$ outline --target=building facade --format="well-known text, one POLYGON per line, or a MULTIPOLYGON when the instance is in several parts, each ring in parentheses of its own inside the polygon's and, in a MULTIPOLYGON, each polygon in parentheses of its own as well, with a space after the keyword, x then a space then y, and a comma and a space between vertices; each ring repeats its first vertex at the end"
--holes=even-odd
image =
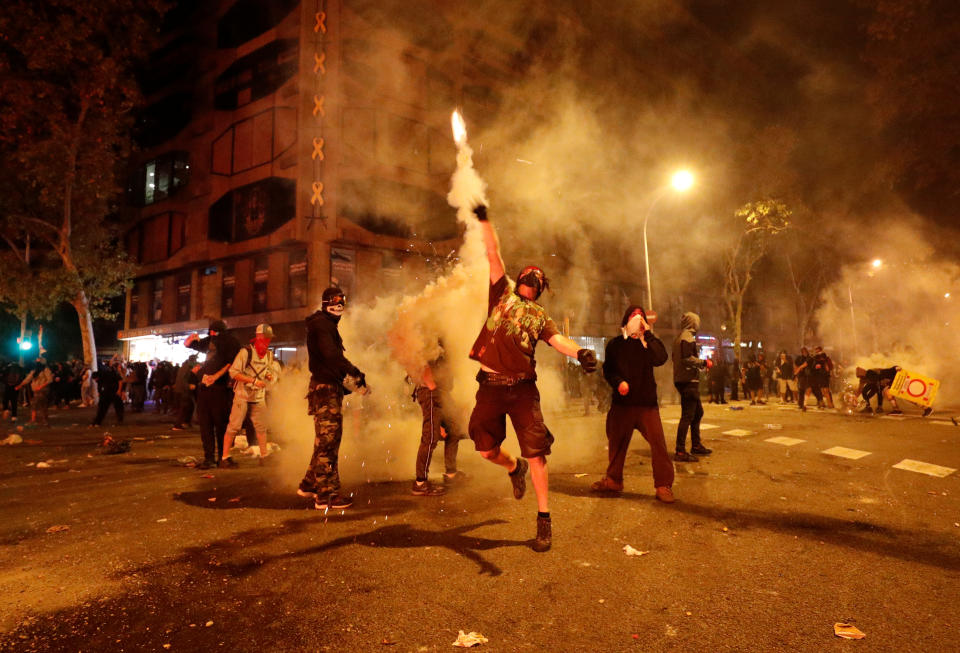
POLYGON ((477 117, 494 113, 498 86, 509 83, 524 42, 508 28, 489 24, 478 32, 475 18, 452 11, 446 13, 434 3, 351 0, 233 0, 207 3, 182 3, 171 12, 164 42, 141 74, 148 105, 137 125, 142 154, 128 184, 130 228, 124 239, 128 253, 142 266, 127 299, 121 340, 130 359, 180 359, 188 353, 179 344, 188 333, 205 329, 210 319, 221 318, 242 337, 260 322, 272 323, 281 352, 303 342, 303 318, 318 307, 323 288, 339 284, 353 301, 371 300, 379 292, 415 287, 429 280, 433 267, 457 248, 461 234, 445 198, 456 159, 448 118, 456 106, 477 117))

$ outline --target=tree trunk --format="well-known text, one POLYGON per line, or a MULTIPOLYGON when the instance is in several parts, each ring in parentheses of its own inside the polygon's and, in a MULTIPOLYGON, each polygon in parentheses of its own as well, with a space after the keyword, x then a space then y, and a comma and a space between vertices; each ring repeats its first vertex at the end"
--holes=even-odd
POLYGON ((85 293, 82 289, 71 303, 77 312, 78 317, 83 348, 84 361, 91 371, 97 371, 97 354, 91 313, 89 309, 89 303, 85 293))
POLYGON ((734 352, 736 360, 742 364, 741 352, 742 330, 742 319, 743 297, 744 296, 740 295, 736 298, 736 309, 733 317, 734 323, 734 352))

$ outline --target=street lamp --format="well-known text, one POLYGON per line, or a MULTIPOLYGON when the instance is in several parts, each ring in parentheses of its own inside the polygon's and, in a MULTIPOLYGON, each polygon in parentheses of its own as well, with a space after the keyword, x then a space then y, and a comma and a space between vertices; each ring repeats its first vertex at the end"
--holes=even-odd
POLYGON ((691 188, 694 182, 694 176, 689 170, 679 170, 672 176, 670 184, 662 188, 656 195, 650 205, 643 221, 643 238, 647 294, 647 311, 652 310, 652 291, 648 249, 647 226, 650 217, 654 207, 667 192, 672 189, 677 192, 681 193, 685 192, 691 188))

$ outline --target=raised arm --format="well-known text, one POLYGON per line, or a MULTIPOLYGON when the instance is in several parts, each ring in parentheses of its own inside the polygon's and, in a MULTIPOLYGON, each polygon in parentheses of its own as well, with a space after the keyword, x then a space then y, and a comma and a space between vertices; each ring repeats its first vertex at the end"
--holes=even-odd
POLYGON ((504 264, 500 253, 499 242, 495 231, 489 221, 487 215, 487 207, 481 204, 474 208, 474 212, 480 224, 482 234, 489 264, 490 274, 490 282, 493 284, 500 280, 505 274, 504 264))

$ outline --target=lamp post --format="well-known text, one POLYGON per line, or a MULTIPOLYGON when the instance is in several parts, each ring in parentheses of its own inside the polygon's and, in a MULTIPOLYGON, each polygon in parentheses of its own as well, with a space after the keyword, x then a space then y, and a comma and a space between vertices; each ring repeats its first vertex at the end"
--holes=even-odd
MULTIPOLYGON (((855 354, 859 351, 859 347, 853 298, 852 287, 848 281, 848 294, 851 319, 851 324, 855 354)), ((875 258, 870 263, 871 270, 868 272, 868 276, 873 276, 874 271, 878 270, 883 267, 883 260, 879 258, 875 258)), ((876 342, 874 348, 876 350, 876 342)))
POLYGON ((655 206, 665 195, 668 190, 672 189, 680 193, 685 192, 692 187, 694 180, 692 173, 686 170, 679 170, 672 177, 669 185, 664 187, 656 194, 647 211, 643 223, 643 238, 645 269, 647 290, 647 311, 652 310, 652 288, 649 261, 647 231, 647 225, 650 217, 655 206))

